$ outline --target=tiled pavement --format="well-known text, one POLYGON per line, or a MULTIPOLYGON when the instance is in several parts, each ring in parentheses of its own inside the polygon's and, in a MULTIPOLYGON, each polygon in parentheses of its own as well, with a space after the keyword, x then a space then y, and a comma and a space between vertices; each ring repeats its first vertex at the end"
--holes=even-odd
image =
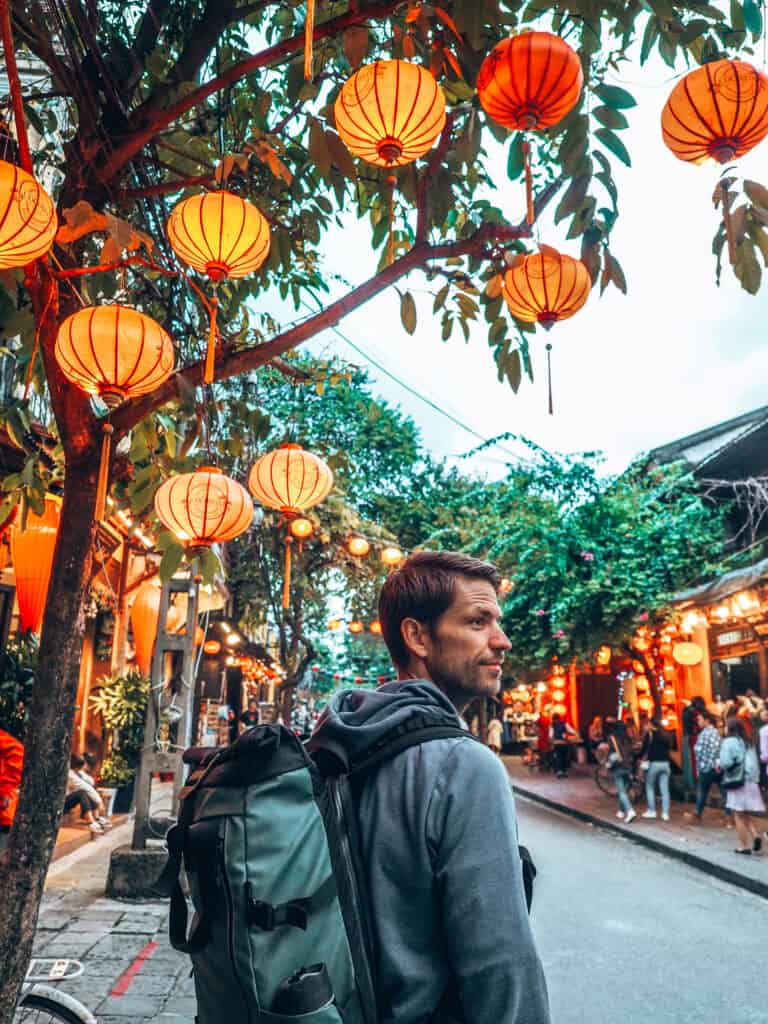
MULTIPOLYGON (((516 793, 577 817, 598 827, 609 828, 667 855, 680 859, 706 872, 764 896, 768 898, 768 840, 764 840, 764 849, 761 854, 748 857, 736 855, 733 851, 738 841, 730 821, 720 809, 706 807, 701 824, 692 815, 693 805, 673 801, 669 823, 656 819, 642 819, 645 803, 637 806, 638 817, 627 826, 616 818, 617 802, 598 788, 594 778, 595 767, 571 765, 568 778, 559 780, 551 773, 541 773, 523 766, 518 757, 503 757, 516 793)), ((763 828, 768 828, 768 819, 763 818, 763 828)), ((713 787, 712 796, 719 796, 719 791, 713 787)))

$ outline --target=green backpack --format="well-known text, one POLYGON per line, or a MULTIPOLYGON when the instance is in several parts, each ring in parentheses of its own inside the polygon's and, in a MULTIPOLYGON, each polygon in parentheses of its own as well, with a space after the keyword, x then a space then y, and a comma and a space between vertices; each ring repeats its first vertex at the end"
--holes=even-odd
POLYGON ((191 955, 198 1007, 197 1024, 218 1024, 225 1018, 240 1024, 377 1024, 376 996, 371 968, 370 916, 360 868, 354 793, 369 769, 412 745, 440 737, 468 736, 462 729, 417 715, 380 741, 352 766, 341 752, 322 751, 311 757, 297 738, 283 726, 259 726, 245 732, 231 747, 216 751, 192 747, 184 759, 195 766, 181 794, 179 821, 167 835, 169 860, 157 885, 158 893, 171 897, 169 929, 172 946, 191 955), (183 863, 195 912, 188 935, 187 903, 179 880, 183 863))

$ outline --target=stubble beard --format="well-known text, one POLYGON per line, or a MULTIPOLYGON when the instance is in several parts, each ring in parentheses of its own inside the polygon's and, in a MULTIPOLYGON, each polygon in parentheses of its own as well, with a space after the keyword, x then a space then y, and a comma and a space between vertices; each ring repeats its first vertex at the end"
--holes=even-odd
POLYGON ((480 678, 481 665, 473 662, 467 663, 460 671, 438 661, 426 662, 430 678, 446 695, 460 714, 476 698, 491 698, 498 694, 500 687, 500 678, 489 684, 480 678))

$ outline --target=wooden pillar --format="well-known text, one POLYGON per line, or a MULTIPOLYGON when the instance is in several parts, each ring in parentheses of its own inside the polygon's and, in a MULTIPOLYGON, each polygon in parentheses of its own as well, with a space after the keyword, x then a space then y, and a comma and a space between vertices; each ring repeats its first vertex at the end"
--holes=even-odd
POLYGON ((76 701, 77 706, 75 731, 76 735, 73 739, 73 747, 80 755, 86 750, 86 741, 89 700, 93 675, 95 620, 88 620, 83 641, 76 701))
POLYGON ((128 572, 133 553, 127 539, 123 540, 117 598, 117 605, 115 613, 115 627, 111 663, 111 670, 114 674, 121 675, 125 672, 128 625, 127 586, 128 572))
POLYGON ((759 691, 761 697, 768 697, 768 660, 766 657, 766 650, 761 639, 758 651, 759 683, 759 691))

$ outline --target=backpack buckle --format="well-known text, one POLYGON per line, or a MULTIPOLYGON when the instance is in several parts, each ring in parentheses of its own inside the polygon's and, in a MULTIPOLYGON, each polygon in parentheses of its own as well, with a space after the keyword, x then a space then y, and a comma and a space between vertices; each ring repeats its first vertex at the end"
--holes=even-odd
POLYGON ((251 900, 249 901, 248 912, 249 923, 265 931, 270 931, 274 930, 276 926, 275 913, 275 907, 271 904, 263 901, 251 900))

